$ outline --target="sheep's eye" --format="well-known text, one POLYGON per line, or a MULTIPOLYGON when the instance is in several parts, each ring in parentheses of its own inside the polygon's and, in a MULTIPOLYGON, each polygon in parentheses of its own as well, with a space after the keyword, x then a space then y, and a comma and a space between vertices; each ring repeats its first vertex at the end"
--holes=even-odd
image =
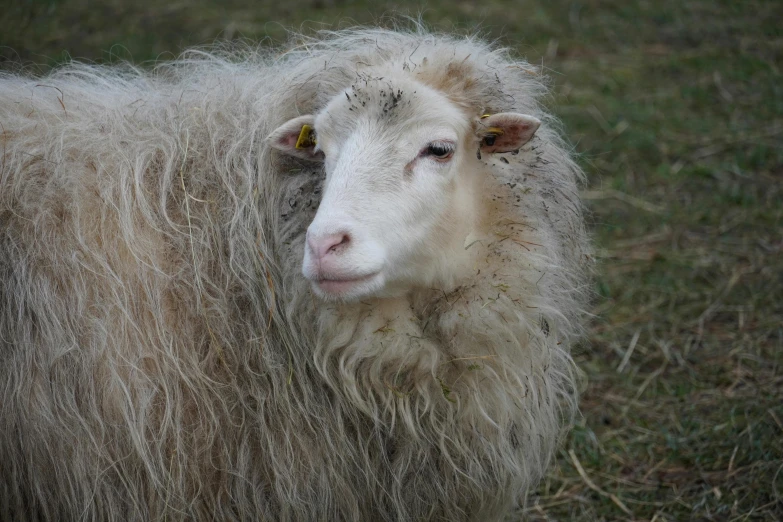
POLYGON ((436 160, 441 161, 447 161, 453 155, 455 148, 454 144, 450 142, 432 142, 424 149, 422 151, 421 155, 431 157, 436 160))

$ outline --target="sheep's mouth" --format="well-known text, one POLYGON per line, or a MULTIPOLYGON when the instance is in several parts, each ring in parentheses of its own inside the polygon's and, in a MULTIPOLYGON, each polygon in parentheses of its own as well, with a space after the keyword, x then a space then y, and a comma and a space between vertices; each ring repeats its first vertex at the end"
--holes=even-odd
POLYGON ((346 277, 332 276, 320 277, 312 281, 319 294, 330 297, 346 298, 357 297, 370 292, 377 285, 373 284, 380 274, 378 271, 367 275, 346 277))

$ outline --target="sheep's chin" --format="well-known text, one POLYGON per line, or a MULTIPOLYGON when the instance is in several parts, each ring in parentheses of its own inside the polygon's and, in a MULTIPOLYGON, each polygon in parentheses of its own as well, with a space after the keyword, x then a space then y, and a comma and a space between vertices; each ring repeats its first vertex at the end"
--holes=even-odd
POLYGON ((383 289, 384 283, 384 278, 383 274, 379 272, 354 279, 344 280, 334 280, 324 279, 311 281, 311 285, 316 295, 325 300, 332 301, 342 301, 346 302, 355 301, 365 297, 371 296, 376 294, 383 289))

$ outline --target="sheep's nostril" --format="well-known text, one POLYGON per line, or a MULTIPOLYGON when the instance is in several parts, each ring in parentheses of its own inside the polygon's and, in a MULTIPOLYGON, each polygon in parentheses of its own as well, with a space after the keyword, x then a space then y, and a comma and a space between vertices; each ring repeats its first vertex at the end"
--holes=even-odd
POLYGON ((341 239, 340 242, 331 246, 327 252, 328 253, 337 250, 338 247, 348 244, 350 242, 350 238, 347 234, 343 234, 341 239))
POLYGON ((349 235, 345 233, 338 233, 325 236, 317 237, 308 236, 308 244, 311 251, 318 259, 322 258, 331 253, 336 252, 339 248, 349 244, 351 240, 349 235))

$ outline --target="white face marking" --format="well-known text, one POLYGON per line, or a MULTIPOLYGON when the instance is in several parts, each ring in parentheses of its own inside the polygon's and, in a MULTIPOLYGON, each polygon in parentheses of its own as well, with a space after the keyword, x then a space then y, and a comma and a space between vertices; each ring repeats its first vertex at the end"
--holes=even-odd
POLYGON ((357 87, 337 96, 315 117, 318 147, 325 155, 326 177, 323 198, 315 218, 308 229, 302 273, 312 281, 315 292, 328 299, 354 300, 370 295, 386 296, 402 294, 416 286, 433 284, 443 275, 456 251, 462 248, 467 225, 473 220, 471 152, 465 148, 471 128, 469 119, 444 96, 425 86, 412 81, 395 82, 393 87, 381 80, 357 83, 357 87))

